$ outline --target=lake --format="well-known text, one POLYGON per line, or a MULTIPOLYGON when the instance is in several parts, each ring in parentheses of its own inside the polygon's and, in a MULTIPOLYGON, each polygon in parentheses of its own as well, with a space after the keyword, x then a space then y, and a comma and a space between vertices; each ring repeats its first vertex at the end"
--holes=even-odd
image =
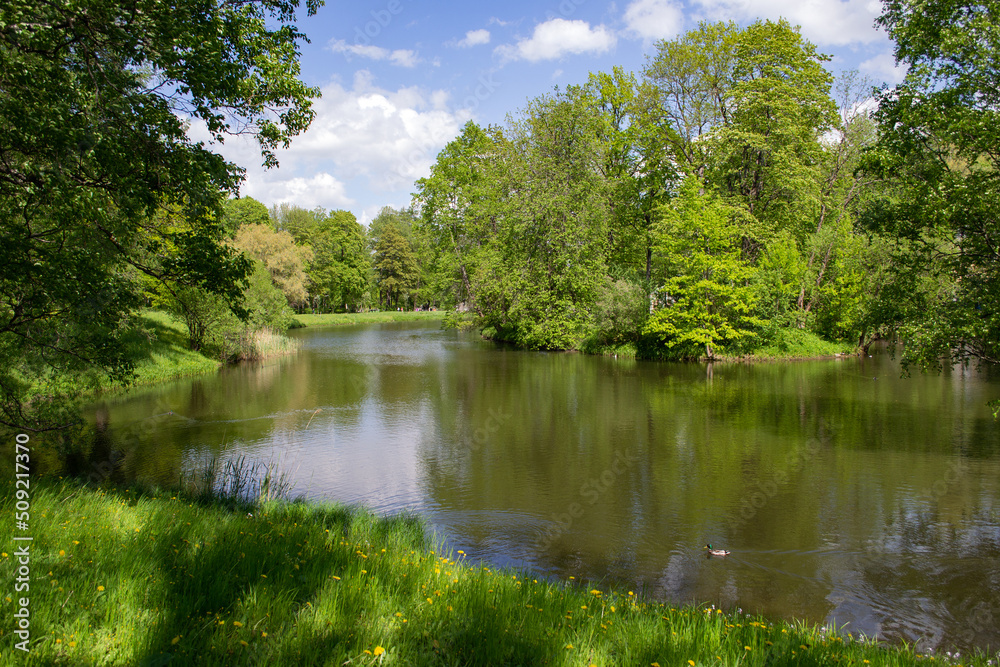
POLYGON ((676 364, 513 350, 429 322, 294 330, 303 347, 298 355, 147 389, 98 404, 89 411, 98 431, 87 467, 112 455, 118 476, 172 483, 214 456, 273 462, 295 483, 293 495, 367 505, 381 513, 411 511, 422 515, 447 547, 488 563, 529 569, 541 576, 614 585, 672 602, 705 604, 844 626, 847 630, 942 650, 1000 647, 1000 426, 985 403, 1000 396, 1000 374, 960 369, 903 379, 889 354, 818 361, 748 364, 676 364), (733 550, 727 558, 706 558, 705 544, 733 550))

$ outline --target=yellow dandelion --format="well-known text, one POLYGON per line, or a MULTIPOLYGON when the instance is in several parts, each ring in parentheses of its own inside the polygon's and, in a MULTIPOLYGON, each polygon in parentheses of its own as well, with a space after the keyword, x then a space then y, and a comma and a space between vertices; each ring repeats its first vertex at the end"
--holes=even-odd
POLYGON ((97 588, 98 592, 103 592, 105 589, 106 588, 102 585, 98 585, 97 588))
POLYGON ((175 636, 171 641, 171 645, 175 645, 180 641, 181 637, 178 635, 179 636, 175 636))
POLYGON ((377 657, 385 653, 385 649, 384 648, 380 646, 376 646, 373 652, 373 655, 377 657))
POLYGON ((689 665, 691 665, 691 667, 695 667, 696 665, 695 661, 689 659, 688 662, 689 665))
POLYGON ((750 646, 746 646, 744 647, 746 651, 750 651, 752 650, 750 646))
POLYGON ((568 644, 563 648, 568 649, 572 649, 574 648, 572 644, 568 644))
POLYGON ((239 621, 235 621, 234 620, 233 625, 238 628, 243 627, 243 623, 239 621))
POLYGON ((246 646, 248 646, 248 643, 244 640, 240 640, 240 644, 245 647, 246 646))
POLYGON ((65 552, 64 550, 60 550, 59 552, 59 556, 65 556, 65 552))

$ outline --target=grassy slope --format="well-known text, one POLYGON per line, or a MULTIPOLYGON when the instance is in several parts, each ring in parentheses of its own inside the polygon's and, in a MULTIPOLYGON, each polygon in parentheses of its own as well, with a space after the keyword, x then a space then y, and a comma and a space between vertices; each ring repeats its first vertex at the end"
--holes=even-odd
POLYGON ((405 321, 430 321, 443 319, 447 311, 386 311, 384 312, 349 313, 323 314, 303 314, 294 316, 300 323, 306 326, 313 327, 373 323, 405 321))
MULTIPOLYGON (((909 665, 923 662, 911 651, 842 639, 811 627, 698 608, 674 608, 644 601, 629 592, 543 582, 520 573, 455 562, 451 554, 434 553, 416 519, 378 518, 359 510, 298 504, 234 507, 198 502, 170 492, 139 493, 134 489, 88 489, 67 481, 33 480, 31 494, 31 591, 14 595, 12 574, 0 605, 5 636, 0 646, 1 664, 132 665, 148 664, 268 665, 721 665, 909 665), (9 630, 15 609, 13 595, 31 596, 31 654, 15 651, 9 630)), ((9 481, 2 483, 0 539, 4 572, 12 572, 14 494, 9 481)))
POLYGON ((135 385, 144 385, 171 380, 186 376, 215 371, 221 365, 219 361, 189 349, 187 330, 183 323, 165 312, 148 310, 140 315, 143 327, 151 333, 154 337, 136 336, 131 345, 131 351, 137 359, 135 385))

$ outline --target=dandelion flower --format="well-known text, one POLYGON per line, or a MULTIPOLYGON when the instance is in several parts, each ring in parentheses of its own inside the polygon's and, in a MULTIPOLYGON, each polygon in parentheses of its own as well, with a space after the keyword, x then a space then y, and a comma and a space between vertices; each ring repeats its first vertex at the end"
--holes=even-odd
POLYGON ((235 621, 234 620, 233 625, 238 628, 243 627, 243 623, 239 621, 235 621))
POLYGON ((377 657, 385 653, 385 649, 384 648, 380 646, 376 646, 373 652, 373 655, 377 657))
POLYGON ((105 589, 106 588, 102 585, 100 585, 96 587, 98 592, 103 592, 105 589))

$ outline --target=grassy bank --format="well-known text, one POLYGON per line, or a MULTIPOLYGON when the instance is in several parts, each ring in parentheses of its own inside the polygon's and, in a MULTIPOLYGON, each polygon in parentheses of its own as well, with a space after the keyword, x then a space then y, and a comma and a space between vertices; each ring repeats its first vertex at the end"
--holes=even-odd
MULTIPOLYGON (((147 385, 217 370, 221 365, 220 361, 189 349, 187 329, 182 322, 167 313, 159 311, 147 310, 140 314, 141 327, 146 331, 134 334, 129 344, 129 352, 136 361, 136 377, 134 385, 147 385)), ((110 388, 105 381, 103 389, 110 388)))
MULTIPOLYGON (((32 480, 31 495, 30 544, 30 591, 14 593, 14 574, 8 574, 8 592, 1 596, 4 634, 0 655, 3 664, 88 665, 497 665, 912 665, 927 660, 908 650, 855 641, 811 627, 702 608, 675 608, 648 602, 628 591, 603 590, 584 583, 548 583, 526 574, 466 564, 462 554, 441 553, 425 540, 423 526, 413 518, 378 518, 359 509, 277 502, 251 508, 167 492, 85 488, 72 481, 32 480), (15 650, 11 629, 20 596, 30 599, 30 654, 15 650)), ((3 572, 15 572, 13 531, 14 494, 7 481, 0 507, 9 520, 0 523, 3 572)))
POLYGON ((353 313, 315 314, 300 314, 295 316, 296 320, 306 327, 316 327, 374 323, 417 321, 432 321, 441 320, 446 316, 446 311, 377 311, 375 312, 353 313))
POLYGON ((821 338, 813 332, 796 328, 784 328, 777 331, 769 343, 755 350, 749 355, 740 357, 727 355, 725 350, 719 350, 719 356, 726 359, 778 361, 783 360, 808 359, 825 358, 854 353, 855 346, 849 343, 828 341, 821 338))

